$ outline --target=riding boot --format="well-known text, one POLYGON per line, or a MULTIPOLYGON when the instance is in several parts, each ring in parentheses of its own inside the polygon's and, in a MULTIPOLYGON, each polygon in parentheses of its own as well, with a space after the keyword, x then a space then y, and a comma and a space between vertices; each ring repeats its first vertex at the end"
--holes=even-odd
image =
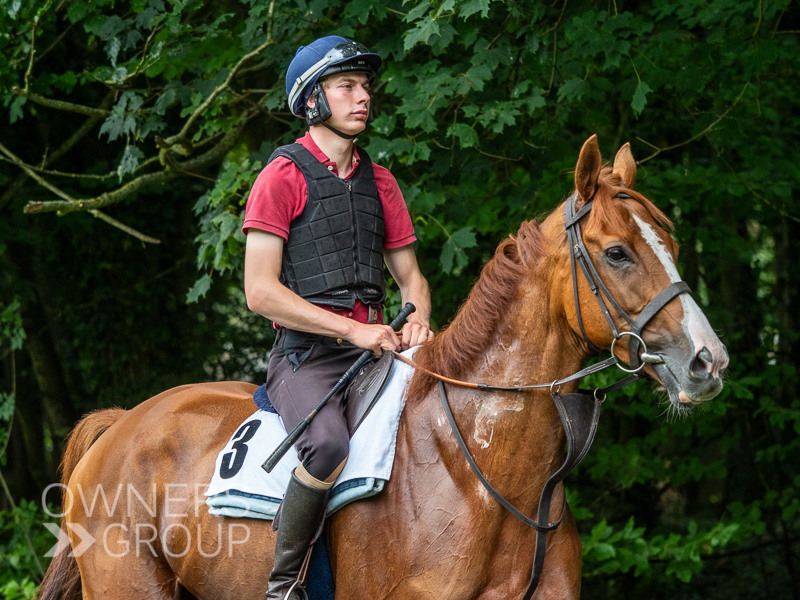
POLYGON ((280 511, 280 518, 277 531, 274 566, 270 575, 266 594, 267 600, 302 600, 308 596, 297 585, 298 576, 311 542, 324 515, 329 490, 311 487, 300 481, 293 471, 280 511))

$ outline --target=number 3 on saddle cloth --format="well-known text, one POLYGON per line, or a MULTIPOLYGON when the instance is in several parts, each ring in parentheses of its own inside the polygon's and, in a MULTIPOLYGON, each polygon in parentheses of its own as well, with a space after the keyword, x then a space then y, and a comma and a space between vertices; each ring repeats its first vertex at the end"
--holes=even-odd
MULTIPOLYGON (((405 386, 414 369, 394 359, 390 352, 378 361, 362 368, 349 385, 345 410, 351 437, 349 460, 331 492, 328 508, 329 515, 354 500, 378 494, 390 476, 396 445, 396 436, 405 399, 405 386)), ((268 475, 260 466, 287 434, 280 419, 269 403, 263 386, 256 390, 254 400, 259 408, 237 428, 231 439, 218 455, 212 480, 206 492, 210 514, 234 517, 249 517, 269 520, 273 519, 288 484, 291 473, 299 462, 295 452, 289 451, 268 475)), ((411 357, 414 348, 402 354, 411 357)))
MULTIPOLYGON (((328 506, 328 515, 356 500, 378 494, 389 479, 396 448, 396 436, 405 399, 405 387, 414 370, 403 363, 393 360, 393 353, 387 353, 378 361, 367 365, 358 372, 349 385, 346 393, 345 412, 351 437, 349 460, 332 490, 328 506)), ((247 517, 272 520, 282 499, 292 471, 299 462, 295 452, 288 452, 268 475, 260 466, 287 434, 279 417, 267 398, 265 385, 255 391, 254 400, 258 408, 235 432, 231 439, 218 455, 212 480, 206 493, 210 514, 234 517, 247 517)), ((334 586, 325 539, 323 535, 315 545, 312 553, 306 590, 310 600, 334 600, 334 586)), ((410 358, 414 348, 402 353, 410 358)))

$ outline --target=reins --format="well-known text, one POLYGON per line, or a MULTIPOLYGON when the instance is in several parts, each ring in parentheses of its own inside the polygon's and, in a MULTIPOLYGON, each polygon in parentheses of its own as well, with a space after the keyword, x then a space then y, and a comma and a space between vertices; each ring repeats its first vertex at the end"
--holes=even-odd
MULTIPOLYGON (((620 360, 615 356, 610 357, 587 367, 573 374, 562 379, 557 379, 550 383, 534 384, 515 386, 498 386, 481 383, 468 382, 447 377, 436 373, 422 366, 401 354, 395 353, 396 359, 412 367, 441 382, 450 384, 459 387, 489 392, 522 392, 528 390, 559 387, 564 384, 601 371, 609 367, 620 364, 620 360)), ((600 399, 604 398, 607 393, 617 390, 641 378, 638 374, 629 376, 606 387, 596 388, 592 394, 600 399)))
MULTIPOLYGON (((600 349, 590 341, 584 327, 580 306, 577 273, 579 265, 615 337, 610 348, 611 356, 564 378, 545 383, 511 386, 500 386, 456 380, 434 372, 397 353, 395 357, 404 363, 438 380, 439 393, 446 416, 458 444, 472 471, 490 495, 516 518, 537 532, 530 582, 522 600, 530 600, 539 584, 546 550, 547 533, 556 529, 562 521, 566 507, 566 496, 563 501, 561 515, 556 521, 548 522, 552 498, 557 485, 580 463, 590 448, 598 426, 601 407, 608 393, 622 388, 642 378, 640 373, 646 363, 658 364, 663 360, 649 353, 641 333, 646 324, 669 302, 678 295, 691 292, 687 284, 681 281, 670 284, 652 299, 636 319, 631 318, 613 297, 602 281, 592 262, 582 238, 580 222, 591 210, 594 201, 587 202, 579 211, 575 210, 577 191, 565 203, 565 226, 568 237, 575 306, 581 335, 591 351, 599 353, 600 349), (455 386, 489 392, 519 392, 548 388, 562 423, 567 441, 567 453, 564 463, 545 483, 540 496, 536 520, 526 516, 509 502, 490 484, 473 459, 456 423, 446 394, 445 383, 455 386), (600 371, 615 365, 630 375, 608 386, 589 391, 580 389, 575 393, 559 394, 561 385, 600 371), (628 348, 631 369, 624 368, 614 353, 615 343, 624 336, 630 337, 628 348), (629 324, 630 331, 618 331, 605 301, 629 324)), ((631 198, 622 191, 614 197, 631 198)))

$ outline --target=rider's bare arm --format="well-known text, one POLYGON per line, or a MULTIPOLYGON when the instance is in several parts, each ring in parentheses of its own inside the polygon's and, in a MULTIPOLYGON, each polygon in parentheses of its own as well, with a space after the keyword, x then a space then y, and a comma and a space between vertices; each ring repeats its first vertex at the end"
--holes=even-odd
POLYGON ((250 228, 247 236, 245 258, 245 290, 248 306, 251 310, 285 327, 310 333, 343 338, 359 347, 371 350, 377 354, 400 347, 400 341, 389 326, 364 324, 330 312, 313 305, 291 291, 279 281, 284 240, 278 235, 250 228))
POLYGON ((416 308, 416 312, 411 315, 402 329, 402 350, 427 342, 433 338, 434 334, 430 327, 431 300, 428 284, 421 272, 412 246, 409 245, 394 249, 388 249, 384 251, 384 259, 389 270, 400 289, 403 303, 412 302, 416 308))

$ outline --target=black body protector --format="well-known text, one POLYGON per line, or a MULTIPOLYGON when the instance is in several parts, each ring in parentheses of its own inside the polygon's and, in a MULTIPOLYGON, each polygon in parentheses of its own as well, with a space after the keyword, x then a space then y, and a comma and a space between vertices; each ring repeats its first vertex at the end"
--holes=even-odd
POLYGON ((289 158, 299 168, 306 180, 308 195, 304 211, 290 225, 288 239, 283 250, 281 282, 298 295, 313 303, 353 310, 356 299, 371 307, 381 304, 386 297, 383 264, 383 255, 385 235, 385 221, 371 160, 365 151, 359 149, 360 162, 353 176, 345 180, 334 175, 302 145, 296 143, 280 147, 274 151, 268 162, 279 156, 289 158))

